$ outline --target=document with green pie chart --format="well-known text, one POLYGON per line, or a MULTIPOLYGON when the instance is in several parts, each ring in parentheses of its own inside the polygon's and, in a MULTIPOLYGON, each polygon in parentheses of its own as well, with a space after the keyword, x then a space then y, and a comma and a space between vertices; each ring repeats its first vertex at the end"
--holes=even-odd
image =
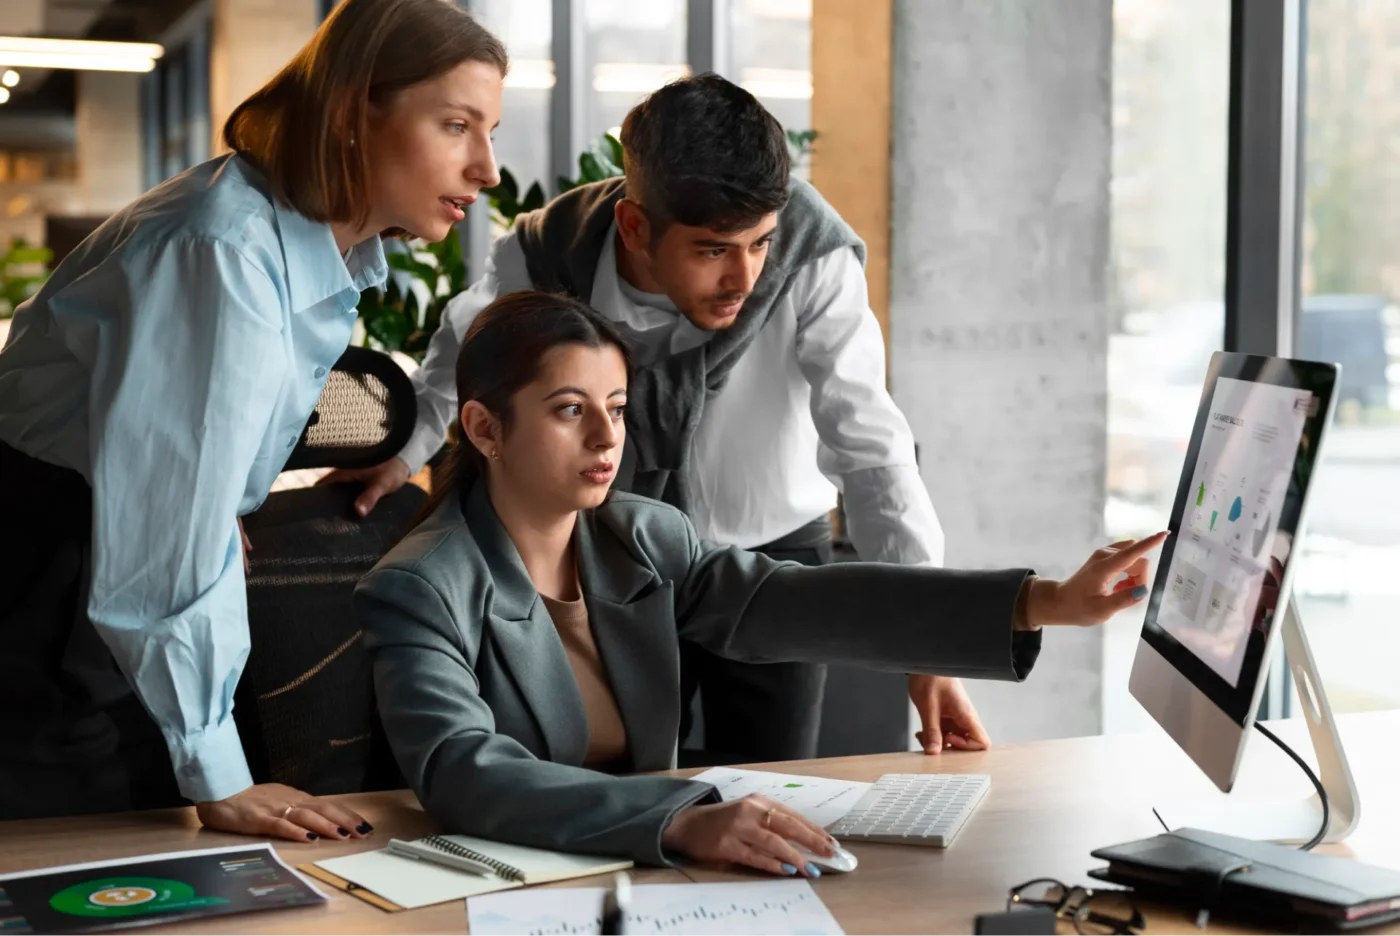
POLYGON ((58 867, 0 875, 0 936, 16 934, 90 932, 272 909, 281 909, 324 903, 326 896, 281 861, 271 845, 262 844, 154 855, 58 867))

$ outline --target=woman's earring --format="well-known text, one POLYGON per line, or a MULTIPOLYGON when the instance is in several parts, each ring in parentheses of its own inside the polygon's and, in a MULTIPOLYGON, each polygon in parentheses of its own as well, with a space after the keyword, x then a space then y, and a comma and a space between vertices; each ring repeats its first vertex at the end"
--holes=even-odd
POLYGON ((499 450, 494 448, 490 456, 492 460, 499 461, 499 450))

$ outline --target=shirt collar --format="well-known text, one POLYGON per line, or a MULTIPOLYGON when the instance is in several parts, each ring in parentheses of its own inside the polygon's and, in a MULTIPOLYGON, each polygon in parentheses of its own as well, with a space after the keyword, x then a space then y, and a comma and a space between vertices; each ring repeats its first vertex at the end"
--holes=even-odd
POLYGON ((608 231, 595 274, 590 304, 610 318, 626 320, 629 307, 641 313, 649 323, 660 320, 655 313, 664 313, 666 317, 680 316, 679 309, 669 297, 663 294, 645 292, 625 281, 618 271, 616 249, 617 231, 615 221, 608 231))
POLYGON ((382 286, 387 278, 388 267, 380 237, 376 235, 352 247, 347 257, 341 257, 329 224, 312 221, 278 199, 273 198, 286 264, 292 312, 300 312, 352 289, 356 295, 373 286, 382 286))

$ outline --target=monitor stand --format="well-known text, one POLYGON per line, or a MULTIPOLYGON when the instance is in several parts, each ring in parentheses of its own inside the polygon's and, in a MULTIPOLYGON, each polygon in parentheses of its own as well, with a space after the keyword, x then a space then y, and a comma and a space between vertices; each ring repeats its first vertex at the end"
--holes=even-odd
MULTIPOLYGON (((1329 823, 1323 842, 1339 842, 1348 836, 1358 824, 1360 812, 1359 796, 1324 689, 1294 601, 1290 598, 1282 623, 1282 639, 1319 767, 1318 775, 1328 799, 1329 823)), ((1315 793, 1303 800, 1260 797, 1221 796, 1219 801, 1183 802, 1157 811, 1169 829, 1191 827, 1245 838, 1297 845, 1311 840, 1320 828, 1322 817, 1321 802, 1315 793)), ((1279 750, 1280 764, 1278 770, 1302 771, 1279 750)), ((1271 741, 1259 734, 1245 746, 1263 744, 1274 748, 1271 741)))

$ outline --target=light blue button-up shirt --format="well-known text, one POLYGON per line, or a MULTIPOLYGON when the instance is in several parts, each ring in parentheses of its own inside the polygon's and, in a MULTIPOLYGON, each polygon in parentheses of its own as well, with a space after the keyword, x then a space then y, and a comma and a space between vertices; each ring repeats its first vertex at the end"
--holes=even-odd
POLYGON ((232 714, 234 692, 249 650, 245 582, 236 519, 261 505, 314 408, 328 371, 350 342, 360 290, 383 282, 388 268, 377 236, 340 255, 329 226, 309 220, 270 196, 265 179, 241 157, 227 156, 208 161, 154 189, 113 217, 61 264, 39 294, 18 309, 0 359, 0 438, 28 455, 81 472, 93 489, 92 576, 87 610, 93 624, 165 736, 182 794, 195 801, 223 799, 252 784, 232 714))

